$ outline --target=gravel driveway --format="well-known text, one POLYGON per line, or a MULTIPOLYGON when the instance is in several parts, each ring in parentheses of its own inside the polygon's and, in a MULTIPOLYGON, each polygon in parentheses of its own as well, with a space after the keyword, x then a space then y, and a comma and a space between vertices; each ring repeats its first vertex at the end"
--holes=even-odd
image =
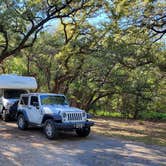
POLYGON ((61 133, 61 134, 58 140, 51 141, 46 139, 42 133, 40 129, 30 129, 27 131, 22 131, 18 130, 15 123, 7 123, 0 121, 0 166, 59 166, 84 166, 82 165, 94 166, 96 165, 103 166, 153 166, 166 165, 166 147, 162 147, 149 145, 145 145, 142 143, 133 142, 129 141, 124 141, 111 138, 103 136, 95 135, 93 132, 87 139, 79 138, 73 133, 61 133))

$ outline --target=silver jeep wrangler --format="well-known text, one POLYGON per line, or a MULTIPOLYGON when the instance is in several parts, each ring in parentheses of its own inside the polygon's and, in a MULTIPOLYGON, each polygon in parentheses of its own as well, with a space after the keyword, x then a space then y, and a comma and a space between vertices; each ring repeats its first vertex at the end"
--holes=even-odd
POLYGON ((85 137, 89 135, 90 131, 90 127, 94 125, 94 122, 87 120, 91 116, 84 111, 80 109, 72 107, 70 107, 65 96, 60 94, 38 93, 28 93, 30 94, 25 94, 21 95, 18 105, 17 116, 17 121, 18 127, 19 129, 24 130, 28 128, 28 126, 36 126, 43 127, 44 131, 45 134, 48 139, 53 139, 57 137, 60 130, 76 131, 77 135, 81 137, 85 137))

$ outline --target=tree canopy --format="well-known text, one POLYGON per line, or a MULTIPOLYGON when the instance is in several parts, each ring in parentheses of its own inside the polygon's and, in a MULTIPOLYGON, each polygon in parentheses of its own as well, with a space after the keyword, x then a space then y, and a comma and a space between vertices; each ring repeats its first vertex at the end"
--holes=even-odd
POLYGON ((21 50, 28 47, 32 47, 37 37, 37 35, 45 26, 50 20, 67 18, 74 17, 78 11, 86 10, 90 10, 94 5, 98 6, 98 2, 89 1, 85 0, 80 1, 74 0, 57 1, 51 0, 23 0, 25 1, 20 0, 14 1, 16 0, 1 0, 0 3, 0 39, 1 43, 0 48, 0 60, 1 62, 6 58, 12 55, 14 55, 21 50))
POLYGON ((165 113, 166 109, 165 105, 166 95, 165 83, 166 61, 166 43, 165 39, 166 29, 166 24, 165 1, 144 0, 138 1, 119 0, 111 1, 107 0, 103 1, 88 1, 84 0, 78 1, 70 0, 58 1, 42 1, 38 0, 34 1, 29 0, 23 1, 5 1, 0 1, 0 6, 1 10, 0 15, 0 69, 1 73, 15 73, 25 75, 32 75, 36 77, 38 81, 38 91, 47 91, 57 93, 64 93, 69 97, 72 105, 77 106, 86 110, 95 112, 98 110, 102 110, 110 112, 118 112, 127 117, 137 118, 144 116, 147 112, 160 113, 165 113), (52 31, 48 31, 47 27, 50 22, 52 31))

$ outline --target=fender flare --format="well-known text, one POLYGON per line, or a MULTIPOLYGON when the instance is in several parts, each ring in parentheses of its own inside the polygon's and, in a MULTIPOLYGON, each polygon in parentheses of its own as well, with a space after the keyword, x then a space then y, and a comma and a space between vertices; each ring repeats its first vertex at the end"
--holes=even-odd
POLYGON ((43 116, 42 123, 46 122, 44 121, 48 119, 53 119, 55 121, 62 121, 62 117, 58 114, 52 114, 54 115, 50 114, 46 114, 43 116))
POLYGON ((29 122, 29 119, 25 110, 18 110, 16 118, 17 116, 17 119, 19 115, 22 114, 23 114, 24 117, 27 122, 29 122))

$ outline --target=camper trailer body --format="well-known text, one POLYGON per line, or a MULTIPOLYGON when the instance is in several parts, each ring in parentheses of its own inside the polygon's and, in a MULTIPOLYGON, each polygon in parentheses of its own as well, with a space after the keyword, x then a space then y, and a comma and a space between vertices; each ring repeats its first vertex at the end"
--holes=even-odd
POLYGON ((11 112, 10 109, 13 105, 14 104, 19 100, 21 94, 29 93, 30 90, 38 88, 37 87, 36 79, 33 77, 28 77, 15 75, 9 74, 2 74, 4 75, 0 75, 0 115, 2 116, 3 120, 7 121, 11 116, 13 119, 14 114, 13 109, 11 112))

